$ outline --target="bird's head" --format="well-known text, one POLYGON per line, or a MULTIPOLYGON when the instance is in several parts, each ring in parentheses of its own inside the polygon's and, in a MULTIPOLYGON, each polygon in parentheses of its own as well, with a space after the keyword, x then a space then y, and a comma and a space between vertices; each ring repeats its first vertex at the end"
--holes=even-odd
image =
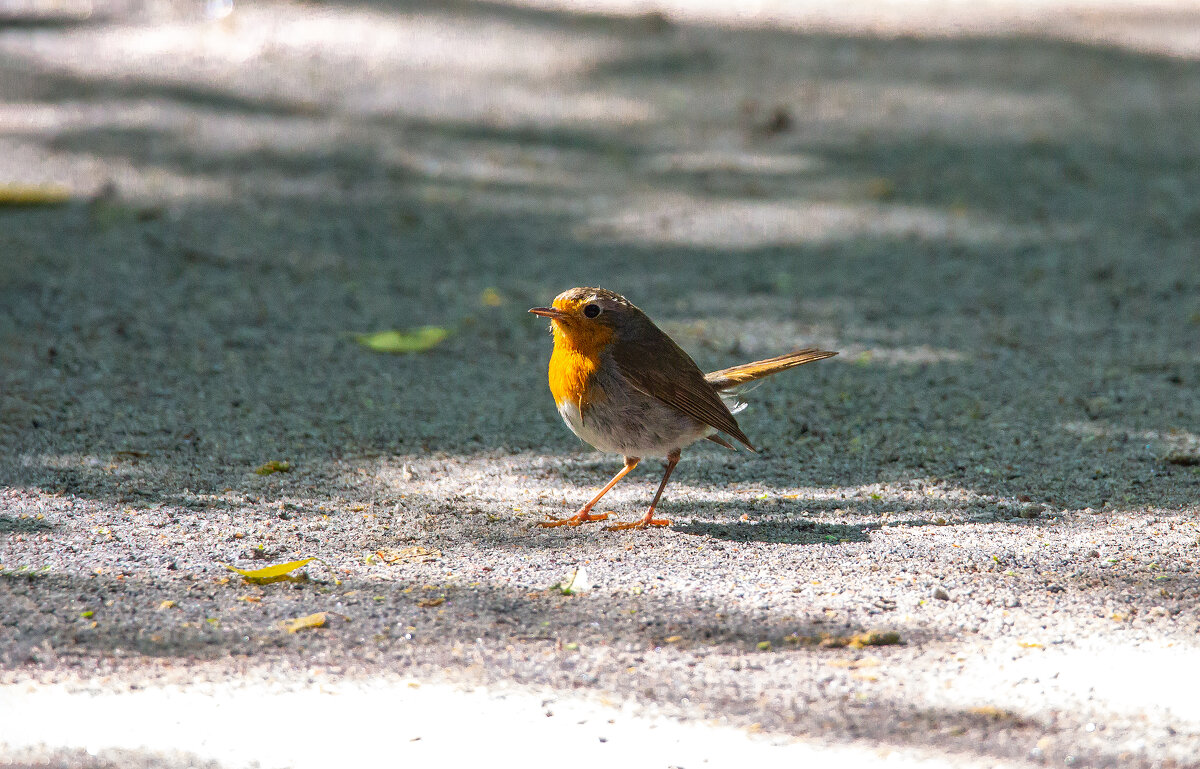
POLYGON ((551 307, 534 307, 530 312, 550 319, 556 343, 561 341, 581 350, 599 350, 623 336, 623 332, 640 321, 644 316, 639 309, 622 296, 606 289, 589 287, 576 287, 563 292, 555 298, 551 307))

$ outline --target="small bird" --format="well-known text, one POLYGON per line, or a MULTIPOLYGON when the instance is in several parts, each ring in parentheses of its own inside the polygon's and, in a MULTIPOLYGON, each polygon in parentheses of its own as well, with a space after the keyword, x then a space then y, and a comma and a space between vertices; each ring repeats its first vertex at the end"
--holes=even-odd
POLYGON ((580 524, 608 519, 608 513, 591 514, 597 502, 646 456, 666 457, 665 472, 650 507, 640 520, 606 527, 618 530, 670 525, 670 520, 654 518, 655 509, 684 448, 703 438, 732 449, 736 448, 721 433, 756 451, 732 415, 745 407, 738 394, 745 385, 785 369, 834 356, 838 353, 812 348, 704 374, 690 357, 639 309, 621 295, 602 288, 578 287, 559 294, 551 307, 534 307, 529 312, 550 319, 554 343, 548 374, 550 389, 564 422, 580 438, 601 451, 624 455, 624 467, 573 517, 540 522, 543 527, 580 524))

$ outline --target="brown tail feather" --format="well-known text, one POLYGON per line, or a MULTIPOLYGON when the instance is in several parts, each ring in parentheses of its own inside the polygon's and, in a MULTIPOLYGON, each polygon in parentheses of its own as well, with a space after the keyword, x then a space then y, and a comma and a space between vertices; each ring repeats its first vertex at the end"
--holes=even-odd
MULTIPOLYGON (((706 437, 707 439, 724 447, 732 450, 736 450, 736 447, 718 434, 715 433, 706 437)), ((753 451, 757 451, 752 446, 748 446, 753 451)))
POLYGON ((718 391, 728 389, 760 379, 786 369, 838 355, 837 352, 821 350, 817 348, 808 348, 790 353, 713 372, 705 375, 705 379, 718 391))

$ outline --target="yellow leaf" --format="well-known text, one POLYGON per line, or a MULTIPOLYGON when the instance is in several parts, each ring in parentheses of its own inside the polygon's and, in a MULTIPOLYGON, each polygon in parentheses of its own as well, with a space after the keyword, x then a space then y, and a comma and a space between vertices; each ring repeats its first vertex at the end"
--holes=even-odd
POLYGON ((445 597, 440 597, 435 599, 426 599, 418 602, 418 606, 421 608, 430 608, 439 606, 445 602, 445 597))
POLYGON ((394 354, 408 354, 428 351, 446 339, 450 333, 447 329, 435 326, 425 326, 406 330, 390 330, 367 334, 361 334, 356 337, 359 344, 376 352, 394 354))
POLYGON ((847 645, 853 648, 861 648, 866 646, 887 645, 896 645, 902 643, 900 635, 895 632, 890 632, 868 631, 870 632, 860 633, 851 636, 847 645))
POLYGON ((869 657, 860 659, 836 659, 830 660, 827 664, 832 667, 843 668, 856 669, 874 667, 878 667, 881 663, 879 659, 874 657, 869 657))
POLYGON ((327 612, 319 612, 310 615, 283 621, 280 625, 290 633, 294 633, 300 630, 321 627, 325 625, 327 617, 327 612))
POLYGON ((259 475, 264 476, 279 472, 290 472, 292 468, 289 462, 276 460, 272 460, 256 468, 254 472, 259 475))
POLYGON ((314 557, 310 557, 299 560, 269 566, 254 570, 247 570, 239 569, 228 564, 223 564, 229 569, 243 576, 246 582, 262 584, 289 578, 289 573, 301 567, 314 560, 319 560, 314 557))
POLYGON ((172 600, 163 600, 159 605, 158 609, 163 610, 173 608, 176 606, 176 602, 172 600))
POLYGON ((50 184, 21 184, 9 183, 0 185, 0 207, 47 206, 64 204, 71 199, 71 192, 69 188, 60 185, 50 184))

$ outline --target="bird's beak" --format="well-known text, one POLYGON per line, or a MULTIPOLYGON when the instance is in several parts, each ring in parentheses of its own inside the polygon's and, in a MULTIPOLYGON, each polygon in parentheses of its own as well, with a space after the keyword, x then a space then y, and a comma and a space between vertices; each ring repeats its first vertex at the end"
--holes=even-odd
POLYGON ((536 307, 529 310, 527 312, 553 319, 558 319, 564 317, 565 313, 552 307, 536 307))

